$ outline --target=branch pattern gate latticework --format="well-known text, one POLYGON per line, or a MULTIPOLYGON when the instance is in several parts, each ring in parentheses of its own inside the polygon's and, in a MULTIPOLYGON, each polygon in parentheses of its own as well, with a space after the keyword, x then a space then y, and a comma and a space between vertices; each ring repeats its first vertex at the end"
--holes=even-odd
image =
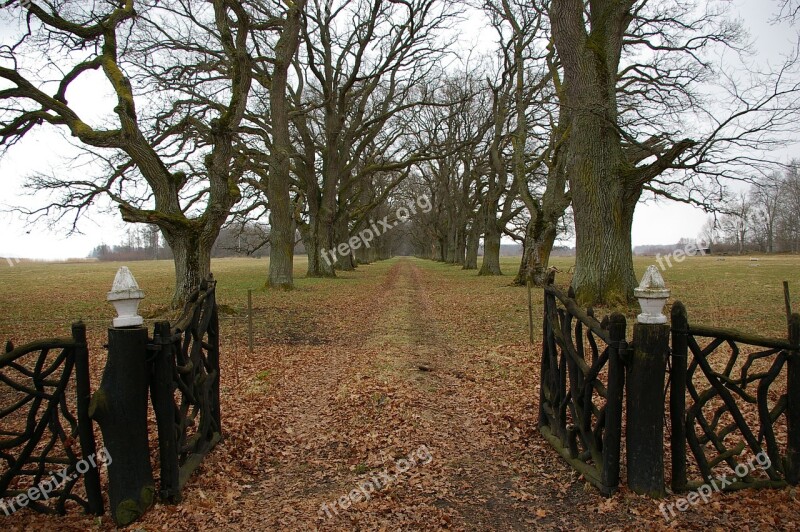
MULTIPOLYGON (((72 338, 36 341, 15 349, 10 342, 0 360, 0 460, 6 462, 0 472, 0 502, 12 501, 12 509, 0 504, 0 511, 9 514, 23 506, 44 513, 65 513, 71 502, 94 514, 101 515, 104 509, 97 463, 88 468, 81 462, 97 456, 93 425, 89 415, 90 398, 89 361, 85 326, 79 322, 72 327, 72 338), (13 508, 13 497, 23 497, 52 478, 55 472, 66 472, 55 477, 60 480, 45 500, 32 500, 13 508)), ((191 295, 180 316, 174 323, 160 322, 155 325, 153 339, 147 343, 147 362, 150 373, 148 379, 157 424, 161 473, 161 496, 164 501, 177 502, 181 499, 181 491, 192 473, 221 439, 219 341, 219 323, 216 299, 216 282, 210 274, 191 295)))
POLYGON ((39 512, 65 514, 69 502, 75 503, 86 511, 98 515, 104 512, 97 463, 79 472, 81 460, 97 455, 92 423, 88 415, 90 387, 85 325, 77 322, 72 328, 72 338, 40 340, 14 349, 10 341, 0 359, 0 459, 4 462, 0 482, 1 511, 8 514, 20 508, 13 498, 22 497, 25 506, 39 512), (46 498, 42 491, 49 491, 46 498))
POLYGON ((674 491, 687 491, 724 475, 738 479, 721 489, 738 489, 752 487, 782 487, 788 484, 797 484, 800 471, 797 453, 800 449, 800 424, 790 422, 791 413, 796 419, 800 408, 800 357, 796 336, 800 329, 800 315, 792 315, 789 329, 797 329, 788 340, 773 339, 744 334, 736 331, 689 324, 685 307, 679 301, 672 308, 673 356, 671 372, 670 411, 672 433, 672 487, 674 491), (705 338, 705 345, 701 345, 700 338, 705 338))
POLYGON ((222 438, 219 391, 220 376, 219 365, 219 324, 215 290, 216 282, 210 275, 190 297, 180 318, 172 325, 167 322, 156 323, 152 348, 155 352, 151 390, 158 427, 161 462, 161 497, 166 500, 178 501, 183 486, 205 456, 222 438))
POLYGON ((551 272, 545 291, 541 372, 539 430, 562 457, 605 495, 611 495, 619 486, 621 432, 624 380, 624 372, 621 356, 628 348, 625 339, 626 321, 622 314, 615 313, 600 322, 595 318, 591 309, 584 311, 577 306, 571 293, 566 295, 553 285, 554 276, 551 272))

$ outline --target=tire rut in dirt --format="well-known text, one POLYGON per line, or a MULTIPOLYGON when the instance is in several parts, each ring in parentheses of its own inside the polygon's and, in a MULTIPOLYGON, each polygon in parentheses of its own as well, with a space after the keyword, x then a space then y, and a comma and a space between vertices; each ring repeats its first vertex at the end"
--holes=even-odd
POLYGON ((474 530, 530 530, 532 521, 529 513, 516 509, 517 501, 508 495, 514 488, 513 473, 505 461, 508 457, 498 456, 497 449, 503 445, 482 428, 481 420, 472 415, 468 399, 469 381, 464 379, 464 367, 459 367, 457 354, 449 346, 448 339, 442 336, 425 287, 428 280, 425 271, 407 262, 401 262, 397 267, 413 288, 406 302, 410 307, 412 342, 406 351, 409 368, 426 368, 413 376, 418 388, 424 392, 418 395, 418 408, 427 411, 435 423, 436 441, 445 442, 439 452, 439 459, 446 463, 443 472, 448 478, 455 496, 450 500, 438 500, 434 504, 455 509, 460 517, 459 526, 474 530))

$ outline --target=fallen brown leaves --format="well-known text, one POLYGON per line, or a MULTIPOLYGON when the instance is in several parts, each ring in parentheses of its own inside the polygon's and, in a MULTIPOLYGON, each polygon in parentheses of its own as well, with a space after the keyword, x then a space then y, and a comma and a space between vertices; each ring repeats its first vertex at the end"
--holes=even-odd
MULTIPOLYGON (((157 505, 130 530, 440 530, 711 529, 730 530, 796 529, 799 521, 796 489, 718 495, 707 505, 695 506, 668 524, 658 510, 658 502, 622 490, 611 499, 604 499, 552 451, 536 430, 539 350, 527 345, 526 291, 507 286, 509 278, 481 278, 445 265, 401 259, 367 266, 334 281, 309 282, 292 293, 257 292, 256 353, 247 353, 245 319, 223 321, 223 440, 188 483, 181 505, 157 505), (337 500, 382 470, 395 471, 395 463, 421 445, 428 447, 433 459, 396 476, 396 481, 329 519, 319 507, 337 500)), ((5 529, 83 530, 112 528, 108 516, 99 521, 73 512, 65 517, 45 517, 23 512, 10 518, 0 517, 5 529)), ((102 361, 94 360, 97 375, 102 361)))

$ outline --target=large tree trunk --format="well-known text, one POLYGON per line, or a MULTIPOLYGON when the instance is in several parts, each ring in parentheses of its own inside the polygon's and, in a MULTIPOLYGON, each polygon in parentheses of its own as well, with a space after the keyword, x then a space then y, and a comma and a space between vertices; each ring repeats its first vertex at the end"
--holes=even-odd
POLYGON ((526 285, 529 279, 534 286, 544 286, 546 274, 550 257, 557 233, 557 220, 550 222, 544 220, 542 215, 530 219, 526 227, 525 239, 523 245, 523 254, 518 273, 514 281, 514 285, 526 285))
POLYGON ((320 224, 319 202, 316 193, 311 191, 307 198, 307 203, 309 218, 309 224, 303 228, 304 243, 308 258, 307 277, 319 278, 330 277, 335 277, 333 258, 330 253, 331 245, 326 242, 330 242, 330 238, 325 238, 325 243, 323 243, 323 239, 328 231, 320 224))
POLYGON ((198 288, 202 280, 206 278, 210 272, 211 251, 216 235, 208 235, 204 237, 196 231, 189 230, 178 232, 162 230, 165 238, 173 253, 175 276, 175 289, 172 301, 172 308, 181 308, 188 299, 189 295, 198 288))
POLYGON ((447 251, 445 259, 448 264, 453 264, 458 262, 457 245, 458 235, 458 231, 457 227, 453 224, 451 224, 448 230, 447 245, 447 251))
MULTIPOLYGON (((340 215, 335 225, 336 229, 335 233, 337 242, 342 243, 348 243, 350 237, 348 225, 348 218, 344 215, 340 215)), ((352 252, 342 255, 337 255, 338 260, 335 264, 336 268, 342 271, 354 271, 356 266, 353 255, 352 252)))
POLYGON ((270 260, 267 287, 289 289, 293 288, 294 233, 290 217, 285 219, 284 214, 273 209, 270 212, 270 260))
POLYGON ((496 221, 490 220, 486 227, 486 231, 484 235, 484 252, 483 259, 479 275, 502 275, 500 264, 501 232, 496 221))
POLYGON ((576 259, 575 274, 572 282, 578 301, 585 305, 598 304, 623 305, 633 301, 633 290, 637 285, 633 265, 631 236, 633 213, 639 195, 633 195, 626 190, 619 175, 623 168, 623 159, 619 138, 614 127, 602 117, 588 111, 575 113, 566 162, 566 172, 570 176, 576 235, 576 259))
POLYGON ((458 225, 453 224, 448 240, 448 253, 447 262, 451 264, 457 264, 463 266, 464 262, 465 249, 463 239, 463 229, 458 225))
POLYGON ((314 239, 316 246, 308 249, 309 256, 307 277, 328 278, 336 278, 335 267, 335 262, 330 252, 332 239, 323 237, 325 235, 317 234, 314 239))
POLYGON ((317 251, 316 239, 314 237, 313 231, 310 230, 307 225, 300 226, 300 231, 307 257, 307 271, 306 273, 307 277, 311 277, 310 272, 316 271, 318 267, 316 263, 319 259, 319 255, 317 251))
POLYGON ((479 234, 477 228, 473 221, 473 225, 467 233, 466 250, 466 255, 463 270, 478 270, 477 264, 478 252, 480 243, 479 234))
POLYGON ((617 126, 616 84, 624 33, 632 19, 629 12, 634 1, 599 0, 590 4, 588 35, 584 0, 553 0, 550 11, 554 42, 564 69, 562 107, 570 110, 569 136, 566 143, 564 169, 570 181, 575 222, 577 255, 575 274, 572 281, 578 301, 583 305, 598 304, 625 304, 631 301, 636 283, 632 262, 631 231, 633 212, 642 189, 632 166, 627 164, 617 126))
POLYGON ((367 248, 363 246, 355 251, 356 263, 359 265, 369 265, 372 261, 370 251, 373 248, 367 248))
POLYGON ((338 257, 339 259, 336 265, 337 269, 344 271, 354 271, 356 268, 356 262, 352 253, 352 252, 338 257))
POLYGON ((456 244, 456 259, 453 264, 455 264, 463 266, 465 263, 466 245, 465 236, 465 231, 462 226, 458 232, 458 236, 456 244))
POLYGON ((288 70, 298 46, 301 21, 301 10, 304 2, 300 1, 289 8, 281 35, 276 45, 274 67, 270 89, 270 112, 272 124, 272 151, 270 155, 269 176, 267 189, 270 211, 270 257, 268 286, 286 289, 293 289, 293 258, 295 239, 295 233, 290 201, 290 156, 292 148, 289 127, 289 113, 287 95, 288 70))
POLYGON ((439 238, 437 245, 437 255, 435 260, 441 262, 446 262, 446 258, 447 242, 445 238, 439 238))

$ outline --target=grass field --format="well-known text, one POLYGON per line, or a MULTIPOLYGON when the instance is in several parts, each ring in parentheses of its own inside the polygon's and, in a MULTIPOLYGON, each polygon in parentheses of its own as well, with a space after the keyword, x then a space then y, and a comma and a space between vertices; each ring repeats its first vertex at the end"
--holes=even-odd
MULTIPOLYGON (((631 530, 667 528, 655 501, 624 490, 606 501, 563 462, 536 430, 540 349, 528 345, 527 290, 510 285, 519 259, 503 258, 503 277, 481 277, 451 265, 398 257, 326 280, 304 278, 305 260, 295 262, 296 289, 289 292, 264 290, 268 261, 252 259, 216 259, 211 266, 218 281, 218 302, 224 310, 221 323, 223 440, 187 485, 181 505, 156 505, 132 530, 531 530, 631 530), (391 487, 330 520, 317 512, 321 505, 348 493, 355 484, 425 444, 434 458, 391 487), (248 289, 254 290, 255 352, 248 353, 246 307, 248 289)), ((12 338, 17 345, 37 338, 68 335, 71 320, 87 321, 93 389, 98 386, 105 362, 106 331, 115 313, 106 298, 119 263, 44 264, 23 262, 11 268, 0 262, 0 339, 12 338)), ((760 257, 757 267, 746 257, 692 257, 662 272, 675 300, 683 300, 693 322, 784 338, 786 333, 782 280, 790 281, 795 309, 800 309, 799 257, 760 257)), ((681 529, 797 529, 797 489, 718 495, 712 504, 692 508, 670 524, 681 529)), ((171 261, 127 263, 147 296, 140 307, 149 325, 170 300, 173 282, 171 261)), ((113 530, 108 518, 92 520, 74 512, 65 517, 43 517, 26 512, 0 519, 3 529, 20 530, 113 530)), ((557 285, 569 284, 571 258, 556 258, 557 285)), ((535 338, 540 341, 542 293, 534 290, 535 338)), ((636 258, 639 276, 654 259, 636 258)), ((639 309, 629 309, 630 325, 639 309)))
MULTIPOLYGON (((689 257, 661 272, 672 291, 670 302, 681 299, 687 306, 691 322, 756 331, 763 335, 786 336, 782 281, 789 280, 794 302, 800 302, 800 256, 760 257, 759 262, 752 262, 749 257, 689 257)), ((71 321, 83 318, 94 331, 102 331, 113 317, 113 308, 105 300, 117 269, 124 263, 103 263, 22 263, 12 268, 0 263, 0 338, 28 339, 32 335, 57 335, 66 330, 71 321)), ((362 276, 360 271, 340 273, 337 280, 309 279, 304 278, 306 265, 305 256, 295 259, 296 290, 290 294, 264 290, 268 259, 214 259, 212 269, 218 281, 218 302, 241 314, 246 314, 247 289, 254 289, 257 306, 263 310, 291 299, 325 298, 334 290, 343 289, 358 291, 362 276)), ((153 317, 168 305, 174 281, 171 261, 144 261, 127 263, 147 296, 140 306, 142 315, 153 317)), ((430 263, 430 267, 452 279, 461 279, 466 286, 479 290, 483 287, 507 285, 518 267, 518 257, 504 257, 501 262, 505 277, 483 278, 450 265, 430 263)), ((557 275, 557 285, 568 286, 574 258, 556 257, 551 264, 563 272, 557 275)), ((642 274, 648 265, 657 263, 654 257, 635 257, 637 276, 642 274)), ((524 289, 519 289, 519 301, 525 305, 524 289)), ((541 302, 541 293, 535 291, 535 305, 541 302)), ((628 313, 633 319, 637 308, 628 313)), ((510 322, 511 331, 519 328, 510 322)))

